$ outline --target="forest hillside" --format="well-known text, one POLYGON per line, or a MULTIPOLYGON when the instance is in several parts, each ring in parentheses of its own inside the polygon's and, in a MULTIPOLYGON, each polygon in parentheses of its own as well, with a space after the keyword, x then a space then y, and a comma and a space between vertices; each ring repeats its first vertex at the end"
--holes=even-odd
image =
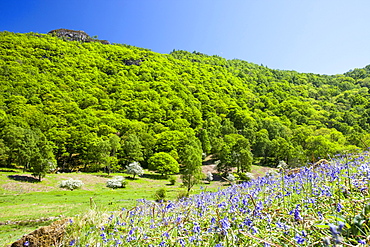
POLYGON ((231 166, 243 171, 248 171, 252 163, 263 165, 276 166, 281 160, 294 167, 342 152, 368 148, 370 144, 370 104, 369 100, 370 66, 331 76, 278 70, 236 59, 228 60, 221 57, 175 50, 169 54, 159 54, 146 49, 120 44, 106 44, 99 42, 70 41, 49 34, 0 32, 0 166, 11 166, 15 164, 35 172, 44 171, 46 167, 56 169, 119 170, 135 160, 147 168, 149 159, 159 153, 168 153, 181 165, 188 155, 182 148, 187 145, 191 145, 195 154, 206 156, 212 154, 214 158, 220 160, 219 171, 227 171, 231 166))

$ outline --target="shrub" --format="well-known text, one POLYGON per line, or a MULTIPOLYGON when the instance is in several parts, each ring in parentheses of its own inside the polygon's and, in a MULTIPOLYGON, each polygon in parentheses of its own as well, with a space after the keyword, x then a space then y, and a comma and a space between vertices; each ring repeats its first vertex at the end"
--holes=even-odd
POLYGON ((133 176, 134 179, 136 175, 141 176, 144 174, 144 170, 143 169, 140 165, 139 162, 132 162, 134 163, 130 163, 127 167, 126 165, 126 171, 128 174, 132 174, 133 176))
POLYGON ((171 185, 175 185, 177 178, 176 180, 176 176, 169 176, 169 178, 168 179, 171 185))
POLYGON ((180 191, 177 195, 177 199, 180 200, 188 197, 189 195, 190 194, 186 191, 180 191))
POLYGON ((211 172, 208 172, 206 178, 206 180, 210 183, 212 180, 213 182, 213 176, 211 172))
POLYGON ((167 196, 167 192, 165 188, 160 188, 162 189, 157 190, 154 195, 154 199, 158 202, 165 201, 167 200, 165 200, 167 196))
POLYGON ((229 175, 225 178, 231 183, 233 183, 236 179, 234 175, 232 174, 227 174, 229 175))
POLYGON ((72 190, 80 188, 84 185, 82 181, 78 180, 77 180, 70 178, 70 179, 62 181, 59 186, 61 188, 70 189, 68 190, 74 191, 72 190))
POLYGON ((254 179, 254 177, 252 173, 247 172, 245 173, 238 173, 239 179, 242 181, 249 181, 253 179, 254 179))
POLYGON ((117 176, 111 179, 107 180, 106 185, 109 188, 114 188, 112 189, 121 188, 125 188, 125 187, 127 184, 127 182, 124 177, 120 176, 117 176))

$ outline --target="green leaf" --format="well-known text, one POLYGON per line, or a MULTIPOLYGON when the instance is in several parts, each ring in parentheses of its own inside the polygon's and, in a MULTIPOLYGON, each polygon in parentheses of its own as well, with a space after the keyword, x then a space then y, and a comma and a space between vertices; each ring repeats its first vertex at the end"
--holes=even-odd
POLYGON ((320 228, 324 229, 328 229, 329 227, 329 225, 325 224, 319 224, 314 226, 320 228))

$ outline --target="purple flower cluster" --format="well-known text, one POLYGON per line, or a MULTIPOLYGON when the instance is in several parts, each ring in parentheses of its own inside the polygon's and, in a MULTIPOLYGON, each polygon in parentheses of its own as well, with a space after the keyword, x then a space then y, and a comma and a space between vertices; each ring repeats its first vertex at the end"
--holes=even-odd
MULTIPOLYGON (((354 156, 349 162, 348 157, 340 157, 328 164, 324 164, 318 167, 301 169, 298 173, 290 175, 282 173, 258 178, 245 183, 234 185, 216 192, 205 192, 175 202, 159 203, 141 200, 135 208, 111 214, 105 221, 104 226, 100 226, 90 230, 89 235, 94 237, 88 237, 90 246, 147 246, 248 246, 257 245, 261 243, 265 246, 282 245, 288 246, 294 243, 298 245, 312 245, 331 235, 330 241, 337 243, 348 241, 363 243, 363 239, 359 236, 354 240, 345 240, 344 233, 349 230, 350 222, 338 221, 347 217, 349 212, 355 210, 362 211, 361 204, 355 205, 346 199, 343 190, 344 186, 352 188, 349 195, 352 200, 363 199, 361 188, 370 183, 370 173, 369 154, 365 153, 361 156, 354 156)), ((73 240, 73 246, 84 246, 88 242, 81 239, 73 240)))

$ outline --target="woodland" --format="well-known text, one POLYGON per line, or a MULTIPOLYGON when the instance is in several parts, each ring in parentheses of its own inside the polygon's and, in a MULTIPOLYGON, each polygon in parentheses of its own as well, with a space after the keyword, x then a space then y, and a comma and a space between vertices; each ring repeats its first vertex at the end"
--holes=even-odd
POLYGON ((47 173, 59 170, 104 171, 108 173, 120 171, 133 162, 139 162, 142 167, 156 170, 162 174, 180 172, 184 174, 201 166, 203 158, 210 156, 219 162, 217 169, 224 174, 234 167, 239 172, 249 172, 252 164, 276 167, 281 160, 291 167, 296 167, 338 154, 367 149, 370 144, 370 104, 369 99, 370 77, 370 66, 335 75, 323 75, 273 69, 237 59, 227 60, 218 56, 211 56, 196 52, 174 50, 169 54, 161 54, 145 49, 123 44, 108 44, 64 40, 53 35, 33 33, 21 33, 0 32, 0 167, 17 166, 31 172, 40 179, 47 173))

